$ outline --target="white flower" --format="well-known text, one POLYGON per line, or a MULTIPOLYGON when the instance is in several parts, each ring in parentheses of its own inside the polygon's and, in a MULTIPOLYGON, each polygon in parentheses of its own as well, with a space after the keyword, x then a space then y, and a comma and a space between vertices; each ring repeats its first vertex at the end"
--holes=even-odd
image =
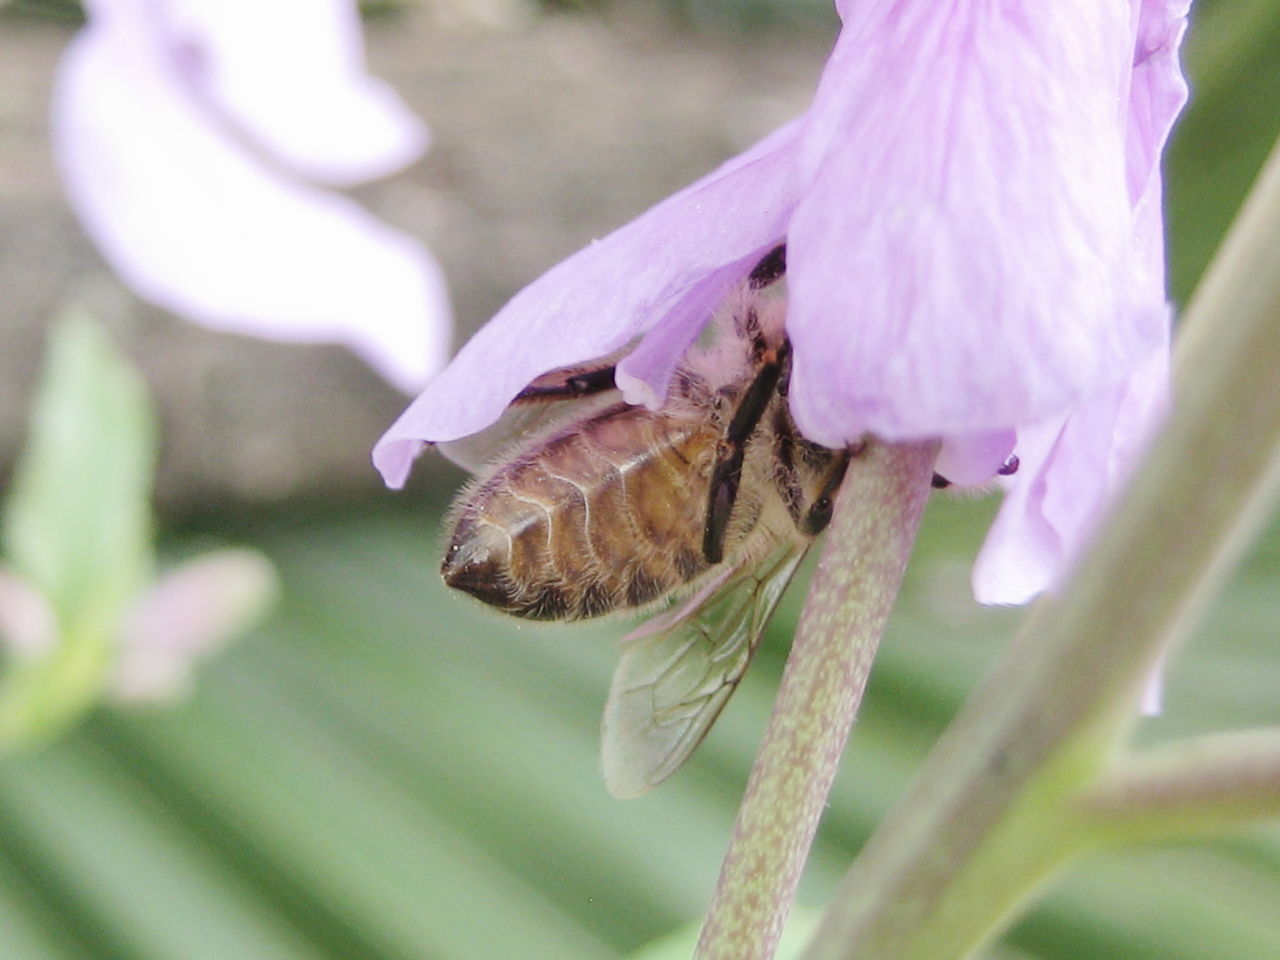
POLYGON ((89 234, 112 267, 141 295, 182 316, 222 330, 289 342, 343 342, 400 389, 417 390, 442 363, 448 350, 449 306, 440 270, 421 244, 375 219, 354 201, 313 184, 345 186, 392 172, 420 156, 428 133, 388 87, 364 73, 359 17, 351 0, 92 0, 86 4, 90 22, 67 50, 60 67, 53 105, 54 148, 68 196, 89 234))

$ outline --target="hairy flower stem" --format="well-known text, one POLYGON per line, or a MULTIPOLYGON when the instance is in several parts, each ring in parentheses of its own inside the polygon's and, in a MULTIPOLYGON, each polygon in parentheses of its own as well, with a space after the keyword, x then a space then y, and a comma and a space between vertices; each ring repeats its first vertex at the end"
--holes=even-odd
MULTIPOLYGON (((1147 676, 1158 659, 1188 628, 1262 520, 1280 483, 1280 249, 1280 156, 1277 150, 1187 313, 1178 359, 1178 408, 1063 594, 1039 602, 1020 636, 926 762, 908 796, 871 839, 836 894, 805 960, 945 960, 970 956, 1054 868, 1090 846, 1123 838, 1150 838, 1132 817, 1127 832, 1117 811, 1089 810, 1092 784, 1126 781, 1116 750, 1130 726, 1147 676)), ((1276 812, 1280 799, 1264 782, 1251 792, 1253 811, 1237 805, 1234 819, 1256 816, 1259 799, 1276 812)), ((1201 784, 1197 803, 1209 810, 1212 783, 1183 759, 1180 779, 1201 784)), ((1245 779, 1229 777, 1222 789, 1239 797, 1245 779)), ((1221 823, 1232 802, 1226 797, 1213 813, 1221 823)))
POLYGON ((877 646, 897 594, 929 491, 937 444, 895 445, 869 443, 854 459, 838 499, 822 555, 796 633, 772 715, 747 788, 696 955, 699 960, 766 960, 772 958, 866 682, 877 646))

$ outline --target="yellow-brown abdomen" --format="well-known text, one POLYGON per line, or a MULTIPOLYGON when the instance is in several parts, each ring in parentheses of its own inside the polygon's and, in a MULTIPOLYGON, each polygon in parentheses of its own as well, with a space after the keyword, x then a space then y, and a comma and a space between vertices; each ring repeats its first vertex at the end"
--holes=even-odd
POLYGON ((506 612, 528 618, 568 620, 601 615, 620 608, 640 606, 689 582, 708 567, 700 551, 712 463, 721 431, 709 420, 620 405, 559 433, 512 461, 468 494, 461 505, 442 568, 445 581, 506 612))

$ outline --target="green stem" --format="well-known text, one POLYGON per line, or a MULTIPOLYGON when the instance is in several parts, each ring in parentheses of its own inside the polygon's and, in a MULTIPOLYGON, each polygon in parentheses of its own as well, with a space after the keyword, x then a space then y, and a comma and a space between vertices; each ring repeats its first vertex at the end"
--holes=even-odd
POLYGON ((1280 154, 1277 150, 1187 313, 1177 361, 1179 400, 1170 421, 1063 593, 1039 602, 1019 637, 925 763, 907 797, 872 838, 838 890, 805 960, 944 960, 970 956, 1055 868, 1108 835, 1076 803, 1081 790, 1103 772, 1128 726, 1146 679, 1163 652, 1185 633, 1261 521, 1280 479, 1280 243, 1280 154))
POLYGON ((1076 805, 1084 815, 1095 820, 1099 829, 1123 842, 1202 835, 1280 815, 1280 727, 1198 737, 1125 759, 1108 775, 1081 795, 1076 805))
POLYGON ((62 734, 98 701, 105 686, 115 653, 114 638, 106 627, 110 621, 95 622, 86 617, 77 629, 68 630, 58 641, 57 647, 38 659, 11 661, 0 685, 0 753, 44 743, 62 734))
POLYGON ((869 445, 854 459, 841 491, 821 559, 789 655, 774 710, 750 778, 697 953, 698 960, 766 960, 773 955, 868 676, 878 642, 894 603, 927 497, 938 445, 928 443, 908 446, 869 445))

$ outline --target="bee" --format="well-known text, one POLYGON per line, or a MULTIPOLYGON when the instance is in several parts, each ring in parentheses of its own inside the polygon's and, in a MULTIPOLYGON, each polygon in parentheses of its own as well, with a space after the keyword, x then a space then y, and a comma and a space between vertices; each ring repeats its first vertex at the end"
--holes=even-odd
POLYGON ((602 763, 607 787, 618 797, 643 793, 674 772, 702 740, 742 676, 792 575, 815 538, 827 525, 852 452, 821 447, 800 434, 786 402, 792 357, 783 326, 785 299, 774 294, 785 271, 785 249, 779 246, 757 265, 716 323, 711 344, 693 346, 674 371, 667 401, 657 411, 623 402, 614 384, 614 358, 543 374, 517 396, 504 419, 506 432, 563 405, 574 412, 556 419, 482 471, 455 504, 442 572, 445 582, 508 614, 530 619, 567 621, 668 606, 622 640, 622 653, 603 716, 602 763))

